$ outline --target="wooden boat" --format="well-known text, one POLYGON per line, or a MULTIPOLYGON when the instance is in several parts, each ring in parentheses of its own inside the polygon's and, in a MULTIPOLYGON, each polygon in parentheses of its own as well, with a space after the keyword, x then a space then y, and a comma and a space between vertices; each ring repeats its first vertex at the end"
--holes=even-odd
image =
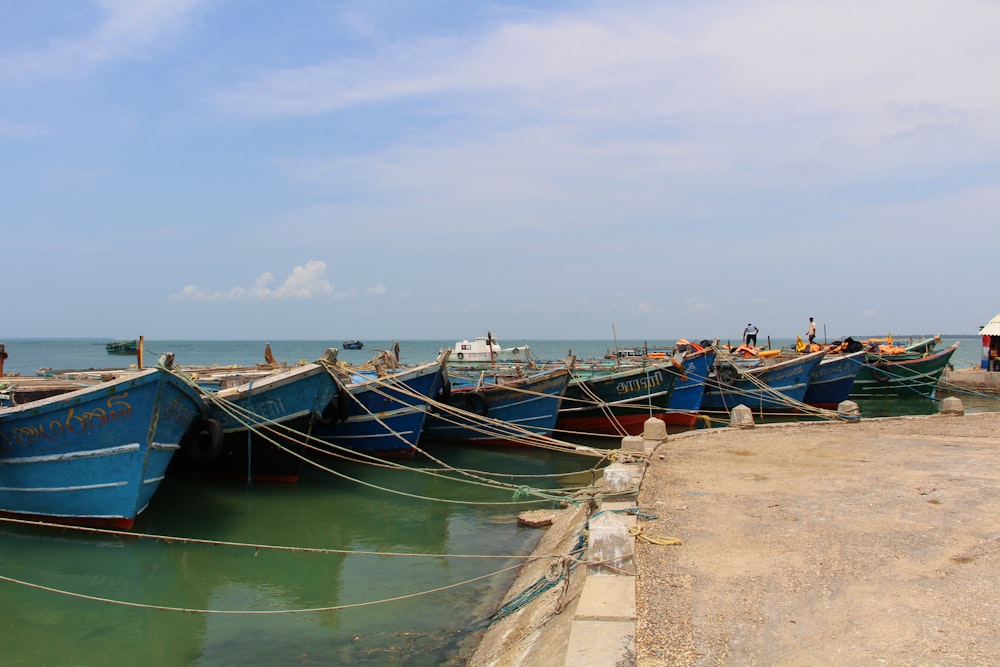
POLYGON ((184 436, 204 407, 199 393, 171 371, 172 355, 163 355, 160 366, 120 376, 110 381, 0 410, 0 512, 9 515, 83 525, 130 529, 138 515, 148 506, 184 436))
POLYGON ((362 341, 358 340, 352 340, 350 341, 344 341, 342 344, 343 349, 358 350, 363 349, 364 345, 362 341))
POLYGON ((312 435, 337 452, 357 452, 374 456, 413 459, 429 408, 427 398, 436 397, 444 390, 447 375, 444 367, 449 352, 445 351, 436 361, 413 367, 396 368, 393 364, 393 357, 387 353, 382 355, 383 366, 370 369, 338 369, 337 376, 338 389, 335 396, 312 427, 312 435))
POLYGON ((544 371, 522 377, 497 375, 470 380, 454 373, 450 373, 451 391, 439 400, 445 407, 437 407, 430 412, 422 436, 432 440, 469 441, 481 444, 516 444, 533 435, 551 436, 556 425, 560 405, 570 377, 569 370, 564 367, 544 371))
POLYGON ((940 342, 940 336, 933 336, 905 344, 896 344, 891 338, 883 339, 870 339, 864 342, 865 349, 867 354, 866 359, 867 363, 875 363, 884 359, 888 359, 897 361, 905 359, 919 359, 931 353, 940 342))
POLYGON ((670 351, 664 348, 644 346, 642 347, 619 347, 607 349, 603 358, 611 360, 632 361, 659 360, 668 358, 671 354, 670 351))
POLYGON ((138 352, 138 342, 137 338, 132 340, 122 340, 110 342, 105 344, 106 353, 116 355, 128 355, 135 356, 138 352))
POLYGON ((646 420, 653 416, 665 419, 673 390, 682 370, 671 361, 623 368, 591 366, 574 369, 559 412, 557 430, 581 433, 640 435, 646 420))
POLYGON ((795 403, 803 402, 814 369, 826 354, 825 350, 768 363, 756 359, 748 363, 739 361, 731 356, 716 359, 715 367, 705 384, 705 392, 702 403, 702 411, 729 412, 738 405, 745 405, 756 412, 778 412, 795 410, 795 403))
MULTIPOLYGON (((272 481, 295 482, 298 478, 304 439, 300 434, 308 434, 316 416, 324 410, 335 396, 337 389, 336 383, 324 363, 309 363, 247 379, 241 384, 207 394, 207 413, 171 465, 171 473, 272 481)), ((336 349, 328 350, 325 361, 336 360, 336 349)))
POLYGON ((860 398, 873 397, 908 397, 919 396, 933 398, 940 379, 952 356, 958 347, 958 342, 943 350, 915 357, 910 353, 903 353, 897 358, 892 355, 866 356, 866 361, 860 369, 852 389, 851 396, 860 398))
POLYGON ((530 347, 526 345, 504 348, 499 345, 494 337, 488 332, 486 337, 477 337, 474 341, 464 340, 455 343, 448 358, 448 363, 456 366, 479 367, 485 365, 517 363, 526 363, 530 358, 530 347))
POLYGON ((865 351, 851 353, 828 354, 814 369, 810 377, 809 384, 803 400, 806 404, 818 408, 836 410, 841 402, 849 398, 857 376, 864 363, 865 351))
POLYGON ((703 401, 705 384, 715 360, 715 349, 710 346, 685 351, 682 363, 684 369, 676 381, 668 401, 666 411, 660 415, 670 429, 687 429, 695 427, 703 401))

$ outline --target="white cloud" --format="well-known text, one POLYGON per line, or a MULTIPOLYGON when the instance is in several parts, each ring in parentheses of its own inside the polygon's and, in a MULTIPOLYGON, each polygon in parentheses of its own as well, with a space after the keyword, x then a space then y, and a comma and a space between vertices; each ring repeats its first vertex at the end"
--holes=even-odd
POLYGON ((387 289, 383 284, 378 284, 373 286, 365 289, 366 293, 374 295, 383 295, 387 293, 387 289))
POLYGON ((187 284, 180 292, 173 295, 172 299, 188 299, 212 301, 269 299, 276 300, 306 299, 323 297, 342 298, 353 296, 353 292, 338 293, 333 286, 326 278, 327 264, 318 260, 311 260, 303 266, 296 266, 280 285, 273 287, 274 275, 268 271, 259 276, 252 287, 234 287, 226 291, 214 291, 187 284))
POLYGON ((192 16, 206 4, 208 0, 96 0, 95 4, 101 16, 89 33, 75 38, 52 41, 45 50, 17 55, 0 59, 0 78, 25 78, 42 75, 59 74, 116 61, 142 59, 163 46, 183 28, 187 26, 192 16))

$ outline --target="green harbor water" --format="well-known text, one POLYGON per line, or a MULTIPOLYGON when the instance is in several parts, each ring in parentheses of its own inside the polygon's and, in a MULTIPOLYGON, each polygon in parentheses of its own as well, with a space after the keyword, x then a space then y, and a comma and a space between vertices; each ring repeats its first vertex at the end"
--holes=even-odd
MULTIPOLYGON (((0 524, 0 606, 5 609, 0 636, 0 665, 432 665, 463 664, 478 637, 482 621, 492 613, 511 584, 515 568, 536 544, 542 532, 517 526, 517 512, 541 505, 514 504, 513 494, 402 470, 341 461, 334 464, 341 477, 310 469, 297 484, 221 483, 167 478, 134 532, 170 537, 232 542, 247 546, 186 543, 179 539, 145 539, 0 524), (298 550, 274 550, 265 546, 288 546, 298 550)), ((591 474, 565 475, 594 465, 594 459, 538 451, 443 448, 432 453, 456 467, 533 477, 500 477, 505 481, 540 487, 589 483, 591 474)))

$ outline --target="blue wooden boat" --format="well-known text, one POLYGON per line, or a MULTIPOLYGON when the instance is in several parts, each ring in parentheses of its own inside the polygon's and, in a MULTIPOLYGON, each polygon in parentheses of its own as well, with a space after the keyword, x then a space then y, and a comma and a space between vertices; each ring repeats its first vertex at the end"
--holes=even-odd
POLYGON ((669 429, 680 430, 693 428, 696 424, 703 401, 706 381, 715 362, 715 350, 711 346, 700 349, 691 349, 685 352, 682 361, 683 371, 676 381, 667 404, 667 410, 661 415, 669 429))
POLYGON ((451 391, 440 399, 441 406, 431 411, 424 426, 423 437, 434 440, 474 442, 480 444, 516 444, 524 442, 534 436, 550 437, 555 427, 561 402, 570 378, 570 371, 565 367, 543 371, 521 377, 502 374, 471 376, 450 372, 451 391))
POLYGON ((795 403, 802 403, 814 369, 820 362, 827 352, 821 351, 805 354, 794 358, 765 363, 759 359, 747 364, 729 356, 716 359, 715 367, 705 384, 705 392, 702 404, 702 411, 729 412, 735 407, 742 404, 757 412, 786 412, 796 410, 795 403))
POLYGON ((849 398, 857 376, 864 362, 865 351, 844 354, 829 354, 813 369, 803 402, 813 407, 836 410, 840 403, 849 398))
POLYGON ((353 340, 349 341, 344 341, 341 346, 345 349, 356 350, 361 350, 364 346, 362 341, 358 340, 353 340))
POLYGON ((883 355, 873 359, 870 355, 859 371, 852 389, 852 397, 862 398, 871 397, 912 397, 917 396, 933 398, 939 381, 953 354, 958 348, 958 342, 941 351, 912 358, 912 353, 902 353, 898 359, 891 355, 883 355))
MULTIPOLYGON (((316 416, 324 410, 335 396, 337 385, 324 363, 307 363, 276 373, 254 378, 244 383, 207 394, 208 409, 205 419, 200 420, 171 466, 171 473, 272 481, 295 482, 298 478, 304 441, 316 416)), ((326 359, 335 359, 337 350, 330 350, 326 359)))
POLYGON ((312 426, 311 434, 336 452, 357 452, 378 457, 413 458, 417 451, 417 446, 429 408, 427 400, 440 394, 444 389, 447 375, 444 369, 446 354, 437 361, 409 368, 384 368, 380 370, 338 370, 338 389, 334 398, 312 426))
POLYGON ((646 422, 650 417, 666 418, 673 389, 681 373, 680 367, 669 361, 652 364, 624 367, 591 366, 575 368, 560 409, 557 429, 570 432, 621 435, 640 435, 646 422))
POLYGON ((204 407, 199 393, 169 369, 172 355, 164 355, 158 367, 129 374, 100 384, 0 410, 0 513, 73 524, 129 529, 152 499, 183 437, 204 407))

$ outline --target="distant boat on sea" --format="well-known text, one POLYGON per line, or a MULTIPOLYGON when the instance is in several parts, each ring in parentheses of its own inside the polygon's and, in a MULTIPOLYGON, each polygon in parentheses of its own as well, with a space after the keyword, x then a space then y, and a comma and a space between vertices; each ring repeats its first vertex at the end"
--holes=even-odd
POLYGON ((343 349, 359 350, 363 349, 364 345, 362 341, 358 340, 352 340, 350 341, 345 341, 342 343, 343 349))
POLYGON ((486 337, 477 337, 474 341, 464 340, 455 343, 448 359, 448 363, 459 366, 478 367, 500 363, 523 363, 529 360, 530 349, 528 345, 524 345, 507 348, 503 348, 497 343, 497 339, 488 331, 486 337))
POLYGON ((118 355, 137 355, 138 349, 138 339, 133 339, 131 340, 121 340, 110 342, 105 345, 106 352, 109 354, 118 355))

